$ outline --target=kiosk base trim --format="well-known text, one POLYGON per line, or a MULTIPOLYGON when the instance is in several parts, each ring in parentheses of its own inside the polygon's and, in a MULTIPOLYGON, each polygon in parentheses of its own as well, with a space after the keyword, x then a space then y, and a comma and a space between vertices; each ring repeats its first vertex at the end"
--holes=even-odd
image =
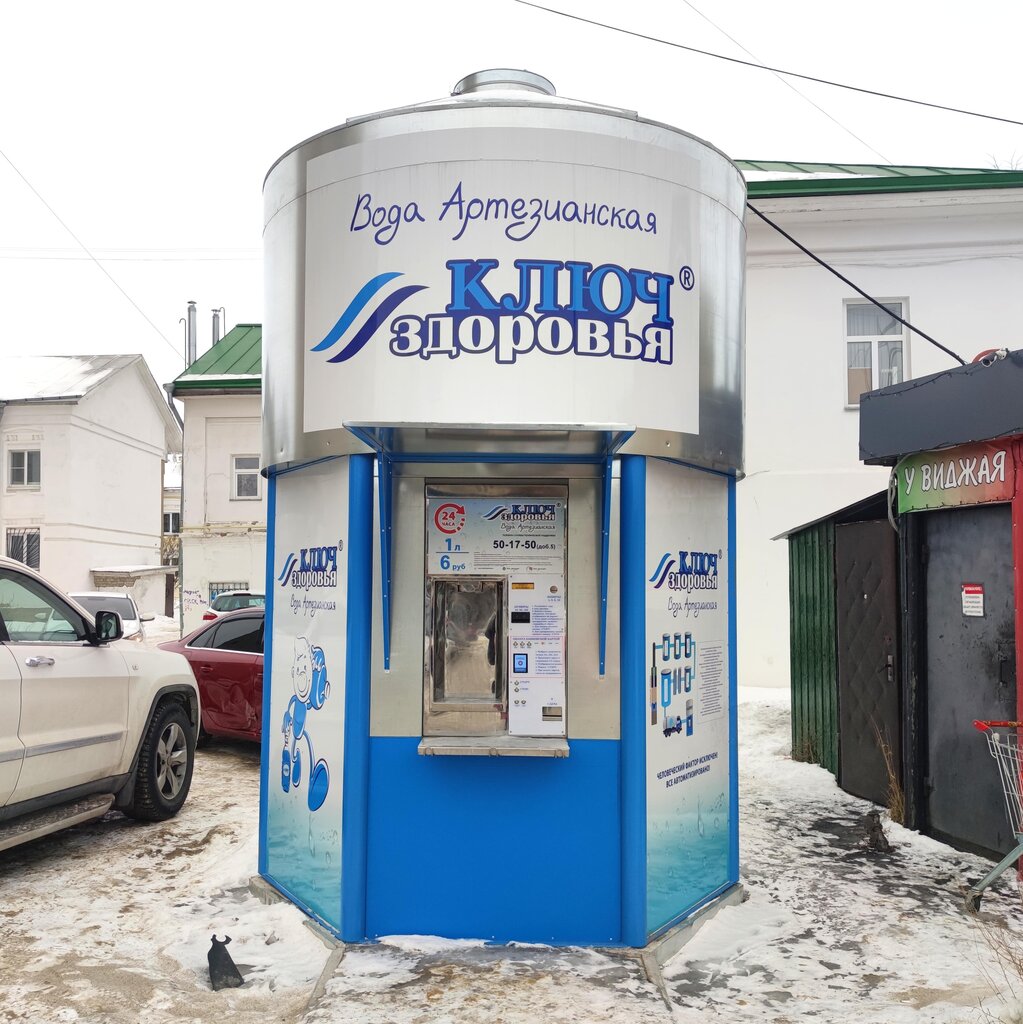
POLYGON ((563 737, 525 737, 502 735, 476 737, 464 736, 424 737, 418 747, 418 754, 430 756, 489 756, 542 757, 567 758, 569 754, 568 742, 563 737))

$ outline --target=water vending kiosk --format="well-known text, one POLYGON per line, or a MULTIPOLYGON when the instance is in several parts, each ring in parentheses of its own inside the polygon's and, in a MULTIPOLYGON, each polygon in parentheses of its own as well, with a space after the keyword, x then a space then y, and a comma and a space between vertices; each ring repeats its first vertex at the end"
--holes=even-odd
POLYGON ((450 98, 356 119, 301 144, 275 163, 265 182, 264 460, 270 499, 259 872, 285 895, 348 942, 409 933, 567 944, 641 946, 733 888, 738 882, 735 717, 735 482, 742 456, 743 179, 726 156, 692 136, 620 109, 561 99, 545 78, 523 71, 484 71, 462 80, 450 98))

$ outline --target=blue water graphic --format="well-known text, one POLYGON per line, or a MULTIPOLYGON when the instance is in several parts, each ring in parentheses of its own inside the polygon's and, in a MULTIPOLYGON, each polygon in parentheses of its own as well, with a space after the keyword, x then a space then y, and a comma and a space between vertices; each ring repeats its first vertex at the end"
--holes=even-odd
POLYGON ((680 813, 650 818, 648 825, 647 859, 647 931, 652 934, 723 886, 728 881, 729 847, 729 831, 727 805, 723 798, 716 798, 708 805, 698 804, 696 808, 680 813))

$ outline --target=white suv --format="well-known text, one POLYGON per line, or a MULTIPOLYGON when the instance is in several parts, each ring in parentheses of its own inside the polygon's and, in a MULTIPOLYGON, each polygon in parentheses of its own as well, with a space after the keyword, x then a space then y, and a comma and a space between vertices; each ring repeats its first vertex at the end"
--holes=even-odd
POLYGON ((96 592, 72 592, 68 594, 76 603, 92 615, 101 610, 116 612, 122 621, 123 638, 145 643, 146 638, 144 623, 153 621, 154 616, 150 614, 142 615, 133 597, 125 591, 117 592, 96 592))
POLYGON ((117 809, 132 817, 155 822, 174 816, 184 803, 190 786, 199 713, 199 694, 190 667, 181 655, 113 643, 123 635, 118 614, 102 609, 93 617, 31 569, 13 560, 0 558, 0 850, 117 809))
POLYGON ((203 621, 214 621, 222 615, 230 612, 254 607, 261 608, 265 606, 265 596, 260 593, 256 593, 246 590, 230 590, 219 592, 213 600, 202 617, 203 621))

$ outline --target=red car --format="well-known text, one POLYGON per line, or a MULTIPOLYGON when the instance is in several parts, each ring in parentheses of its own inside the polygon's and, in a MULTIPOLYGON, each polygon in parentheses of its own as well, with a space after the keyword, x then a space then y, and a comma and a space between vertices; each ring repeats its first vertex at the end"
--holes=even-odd
POLYGON ((220 617, 214 623, 206 623, 180 640, 159 644, 161 649, 182 654, 188 661, 198 685, 201 701, 201 718, 200 739, 204 735, 259 740, 261 731, 263 673, 264 609, 249 608, 220 617))

